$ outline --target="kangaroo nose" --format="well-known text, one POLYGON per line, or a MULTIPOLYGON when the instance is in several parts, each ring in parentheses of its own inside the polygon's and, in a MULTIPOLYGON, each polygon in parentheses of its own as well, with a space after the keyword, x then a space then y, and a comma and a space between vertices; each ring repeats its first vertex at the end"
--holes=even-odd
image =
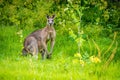
POLYGON ((51 21, 49 21, 49 24, 52 25, 54 23, 51 21))
POLYGON ((54 21, 49 21, 49 24, 52 24, 53 22, 54 21))

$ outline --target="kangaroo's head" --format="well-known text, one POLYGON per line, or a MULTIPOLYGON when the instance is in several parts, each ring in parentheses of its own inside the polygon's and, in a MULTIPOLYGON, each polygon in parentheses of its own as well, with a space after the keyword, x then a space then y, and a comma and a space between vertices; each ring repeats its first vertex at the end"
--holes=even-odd
POLYGON ((48 14, 47 16, 47 25, 49 26, 53 26, 54 22, 55 15, 49 16, 48 14))

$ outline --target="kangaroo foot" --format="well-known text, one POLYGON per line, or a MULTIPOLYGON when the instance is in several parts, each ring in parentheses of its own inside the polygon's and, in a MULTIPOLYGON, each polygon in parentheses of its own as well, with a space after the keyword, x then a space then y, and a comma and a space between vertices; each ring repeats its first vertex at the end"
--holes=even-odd
POLYGON ((51 59, 51 54, 48 54, 47 57, 47 59, 51 59))

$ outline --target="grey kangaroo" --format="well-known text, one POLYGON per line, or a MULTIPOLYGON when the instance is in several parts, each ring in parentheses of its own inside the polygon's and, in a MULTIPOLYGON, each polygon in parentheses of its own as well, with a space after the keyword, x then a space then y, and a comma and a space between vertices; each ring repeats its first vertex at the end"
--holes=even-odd
POLYGON ((55 15, 52 15, 51 18, 48 14, 47 16, 47 23, 46 27, 45 27, 42 29, 37 30, 33 32, 25 38, 24 43, 24 47, 22 51, 23 55, 27 55, 29 52, 32 56, 36 56, 34 57, 38 58, 38 53, 41 52, 42 58, 43 59, 44 59, 46 55, 48 59, 49 58, 50 58, 52 54, 53 50, 53 49, 55 42, 56 33, 54 27, 53 27, 55 15), (48 52, 47 45, 47 43, 50 39, 50 52, 48 52))

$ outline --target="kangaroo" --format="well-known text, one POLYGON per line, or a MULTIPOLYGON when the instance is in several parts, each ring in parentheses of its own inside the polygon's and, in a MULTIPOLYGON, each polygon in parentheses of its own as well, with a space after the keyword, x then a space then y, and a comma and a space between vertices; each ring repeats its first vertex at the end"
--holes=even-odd
POLYGON ((47 16, 47 23, 46 27, 45 27, 42 29, 37 30, 33 32, 25 38, 24 43, 23 47, 24 45, 24 47, 22 51, 23 55, 27 55, 29 52, 32 56, 36 56, 37 57, 38 56, 38 52, 41 52, 42 59, 44 59, 46 55, 47 58, 50 58, 52 54, 54 45, 55 43, 56 32, 53 26, 54 22, 55 15, 49 16, 48 14, 47 16), (50 39, 50 52, 48 52, 47 45, 47 44, 50 39))
POLYGON ((29 52, 32 56, 36 56, 37 58, 38 50, 38 44, 36 43, 38 43, 36 39, 34 39, 36 38, 32 36, 28 36, 25 40, 24 43, 24 47, 22 51, 24 56, 26 56, 29 52))

